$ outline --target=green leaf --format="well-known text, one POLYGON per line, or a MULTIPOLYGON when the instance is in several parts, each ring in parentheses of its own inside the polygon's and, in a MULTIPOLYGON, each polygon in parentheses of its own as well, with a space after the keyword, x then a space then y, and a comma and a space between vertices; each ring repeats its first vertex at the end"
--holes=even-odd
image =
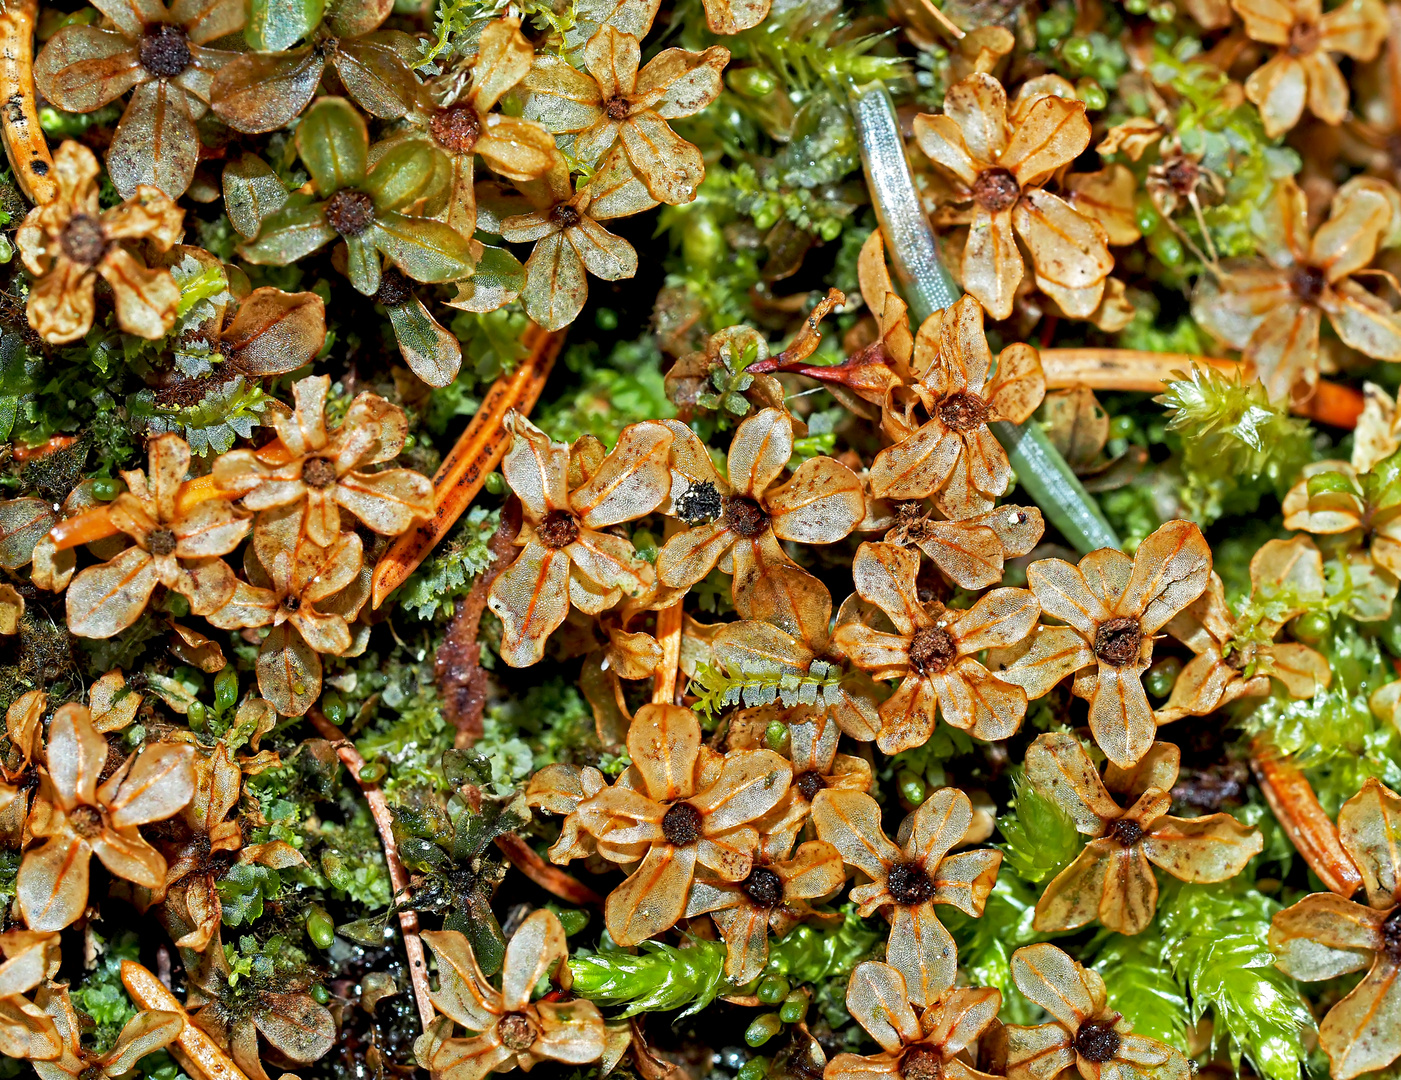
POLYGON ((351 283, 358 291, 367 296, 373 296, 380 288, 382 274, 381 261, 373 241, 373 232, 360 236, 345 238, 347 252, 346 273, 351 283))
POLYGON ((255 154, 245 153, 225 167, 222 180, 225 210, 235 230, 247 239, 257 236, 265 219, 286 205, 288 195, 287 190, 271 166, 255 154))
POLYGON ((445 182, 451 175, 451 167, 443 153, 422 139, 403 142, 386 152, 364 180, 363 188, 373 197, 377 211, 398 211, 421 200, 431 200, 442 193, 445 182))
POLYGON ((609 1005, 626 1005, 620 1016, 632 1016, 642 1012, 685 1008, 683 1015, 691 1015, 707 1006, 720 992, 724 984, 725 945, 721 942, 691 939, 684 948, 678 948, 655 941, 643 941, 637 954, 615 951, 576 954, 569 961, 573 982, 572 990, 578 996, 609 1005))
POLYGON ((324 0, 250 0, 249 15, 244 31, 245 38, 252 49, 259 52, 279 52, 287 49, 306 36, 320 23, 324 10, 324 0))
POLYGON ((270 868, 250 863, 235 863, 218 883, 218 891, 223 911, 223 923, 233 927, 252 923, 262 916, 265 898, 275 896, 281 888, 281 880, 277 872, 270 868))
POLYGON ((469 241, 443 222, 409 217, 393 212, 379 214, 374 229, 375 243, 406 275, 420 282, 437 283, 454 281, 472 274, 472 262, 469 241))
POLYGON ((312 177, 320 194, 326 197, 339 190, 360 185, 365 177, 368 157, 369 139, 365 121, 354 107, 343 98, 324 97, 317 100, 306 112, 297 128, 295 141, 299 155, 312 177))
POLYGON ((285 266, 291 264, 312 253, 337 238, 337 234, 326 221, 323 203, 284 208, 266 219, 257 240, 240 245, 237 250, 240 256, 252 263, 285 266))

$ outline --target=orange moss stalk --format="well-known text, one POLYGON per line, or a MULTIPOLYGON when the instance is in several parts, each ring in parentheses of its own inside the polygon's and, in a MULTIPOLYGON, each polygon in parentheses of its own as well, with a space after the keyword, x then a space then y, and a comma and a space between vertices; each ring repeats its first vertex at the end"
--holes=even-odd
POLYGON ((1326 813, 1303 772, 1270 748, 1257 741, 1251 750, 1251 765, 1272 812, 1280 823, 1295 848, 1330 891, 1342 897, 1351 897, 1363 884, 1361 874, 1342 844, 1336 827, 1326 813))
POLYGON ((510 437, 503 426, 505 415, 513 409, 523 416, 528 415, 539 396, 564 341, 564 331, 547 332, 532 324, 522 339, 529 352, 513 371, 499 377, 489 390, 473 418, 434 476, 436 507, 433 517, 397 539, 375 566, 372 589, 372 607, 377 608, 412 573, 472 502, 487 478, 503 458, 510 437))
POLYGON ((11 0, 0 13, 0 99, 5 105, 0 111, 0 134, 16 180, 25 196, 36 205, 48 204, 57 197, 58 189, 53 160, 38 119, 33 68, 33 38, 38 6, 37 0, 11 0))
POLYGON ((196 1080, 248 1080, 246 1075, 207 1033, 190 1021, 186 1009, 153 973, 138 963, 127 960, 121 963, 121 980, 133 1001, 141 1010, 154 1010, 177 1013, 185 1022, 181 1033, 169 1048, 178 1063, 196 1080))

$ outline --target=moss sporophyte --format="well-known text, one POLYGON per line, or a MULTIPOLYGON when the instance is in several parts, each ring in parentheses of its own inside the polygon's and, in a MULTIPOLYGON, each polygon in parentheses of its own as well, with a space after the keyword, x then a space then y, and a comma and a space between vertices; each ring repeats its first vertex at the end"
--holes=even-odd
POLYGON ((1031 5, 823 0, 472 0, 97 0, 89 7, 14 0, 0 19, 0 626, 0 1073, 63 1080, 389 1076, 476 1080, 507 1071, 670 1080, 1186 1080, 1194 1075, 1387 1080, 1401 1062, 1401 418, 1393 363, 1401 362, 1401 8, 1375 0, 1041 0, 1031 5))

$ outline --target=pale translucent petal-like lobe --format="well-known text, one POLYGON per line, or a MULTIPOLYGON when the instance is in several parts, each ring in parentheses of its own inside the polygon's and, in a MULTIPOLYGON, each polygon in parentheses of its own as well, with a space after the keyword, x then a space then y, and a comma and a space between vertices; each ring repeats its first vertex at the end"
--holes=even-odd
POLYGON ((867 961, 858 965, 852 973, 846 992, 846 1004, 851 1015, 887 1052, 896 1053, 906 1044, 916 1042, 920 1036, 920 1026, 910 1005, 905 979, 897 969, 885 963, 867 961))
POLYGON ((1085 847, 1077 858, 1046 885, 1036 906, 1034 927, 1039 931, 1065 931, 1083 926, 1099 918, 1101 902, 1105 894, 1106 876, 1111 866, 1115 842, 1110 840, 1095 840, 1085 847))
POLYGON ((627 733, 627 743, 629 754, 647 793, 653 800, 667 802, 693 795, 694 772, 701 741, 701 732, 698 719, 694 710, 672 705, 646 704, 639 709, 627 733))
POLYGON ((1073 1031, 1094 1014, 1094 1005, 1080 966, 1062 950, 1047 943, 1039 943, 1017 950, 1011 958, 1011 971, 1014 982, 1024 995, 1047 1011, 1063 1026, 1073 1031))
POLYGON ((885 836, 881 828, 880 805, 863 792, 845 790, 823 789, 813 800, 811 813, 819 838, 835 846, 845 862, 877 880, 884 880, 888 866, 899 858, 900 852, 885 836))
POLYGON ((1144 853, 1151 862, 1182 880, 1206 883, 1224 881, 1241 872, 1252 857, 1263 849, 1263 838, 1258 829, 1242 825, 1228 814, 1221 813, 1194 819, 1161 817, 1153 825, 1143 840, 1144 853))
POLYGON ((502 1005, 508 1011, 518 1011, 529 1004, 532 992, 537 983, 551 972, 568 954, 568 943, 557 915, 546 909, 539 909, 525 920, 513 935, 506 949, 502 970, 502 1005))
POLYGON ((1100 597, 1091 591, 1079 569, 1070 563, 1057 559, 1045 559, 1031 564, 1027 570, 1027 580, 1044 612, 1065 622, 1083 635, 1093 637, 1099 625, 1109 619, 1110 614, 1100 597))
POLYGON ((531 542, 511 566, 498 576, 492 586, 487 606, 503 621, 504 633, 501 651, 502 659, 512 666, 524 667, 538 662, 543 655, 545 640, 563 621, 568 612, 570 600, 568 590, 570 560, 562 551, 553 551, 536 542, 531 542))
POLYGON ((1304 981, 1321 981, 1366 968, 1383 945, 1382 927, 1388 914, 1333 894, 1325 892, 1312 894, 1274 914, 1268 939, 1277 966, 1292 978, 1304 981))
POLYGON ((707 836, 716 836, 736 827, 756 820, 774 807, 787 791, 792 775, 791 763, 769 749, 733 751, 726 755, 723 768, 716 782, 690 800, 691 804, 701 810, 704 817, 703 830, 707 836))
POLYGON ((917 905, 894 904, 891 910, 891 927, 886 956, 887 962, 904 976, 910 1000, 913 1004, 927 1007, 935 1002, 953 986, 956 977, 957 949, 954 940, 939 920, 932 901, 917 905))
POLYGON ((1319 1026, 1319 1040, 1330 1059, 1332 1075, 1340 1080, 1348 1080, 1360 1074, 1385 1067, 1401 1055, 1401 965, 1389 957, 1379 957, 1369 973, 1357 987, 1330 1010, 1319 1026))
POLYGON ((668 929, 683 916, 695 868, 697 854, 695 846, 676 848, 666 844, 652 846, 637 870, 610 894, 605 905, 605 917, 609 933, 618 944, 625 946, 635 945, 668 929))
POLYGON ((1345 803, 1338 815, 1338 832, 1343 845, 1361 872, 1369 903, 1378 909, 1401 905, 1401 798, 1374 778, 1368 778, 1359 793, 1345 803))

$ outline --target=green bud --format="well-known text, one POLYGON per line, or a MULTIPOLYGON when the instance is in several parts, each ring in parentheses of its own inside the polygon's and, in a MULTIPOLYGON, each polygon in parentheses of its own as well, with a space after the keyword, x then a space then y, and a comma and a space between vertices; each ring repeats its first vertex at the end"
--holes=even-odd
POLYGON ((902 770, 897 776, 897 783, 900 795, 903 800, 912 806, 919 806, 926 800, 928 792, 926 783, 922 777, 910 770, 902 770))
POLYGON ((1092 42, 1087 38, 1077 36, 1066 40, 1061 49, 1062 55, 1068 64, 1077 69, 1082 69, 1090 64, 1094 58, 1094 47, 1092 42))
POLYGON ((560 909, 556 913, 567 936, 571 936, 583 930, 589 923, 590 917, 588 912, 580 909, 560 909))
POLYGON ((221 713, 228 711, 236 704, 238 698, 239 684, 237 672, 233 664, 226 664, 216 676, 214 681, 215 709, 221 713))
POLYGON ((779 1015, 781 1021, 787 1024, 801 1023, 805 1018, 810 1000, 810 995, 796 989, 788 995, 780 1008, 779 1015))
POLYGON ((717 265, 726 253, 728 247, 723 231, 712 215, 702 208, 687 210, 682 231, 682 252, 687 264, 693 267, 709 267, 717 265))
POLYGON ((1149 247, 1155 258, 1166 267, 1178 267, 1183 263, 1184 257, 1183 247, 1179 239, 1169 231, 1164 229, 1149 237, 1149 247))
POLYGON ((1127 11, 1135 15, 1142 15, 1146 13, 1150 4, 1150 0, 1125 0, 1124 6, 1127 11))
POLYGON ((610 308, 605 307, 597 310, 595 314, 595 325, 600 329, 606 331, 611 331, 616 329, 619 324, 617 312, 610 308))
POLYGON ((314 1000, 323 1005, 328 1004, 330 1000, 330 995, 324 986, 317 984, 311 989, 311 995, 314 1000))
POLYGON ((768 1068, 768 1059, 761 1057, 754 1057, 745 1062, 736 1073, 736 1080, 763 1080, 768 1068))
POLYGON ((1307 482, 1307 493, 1311 497, 1323 494, 1336 493, 1356 493, 1356 487, 1353 481, 1345 475, 1336 471, 1327 471, 1310 476, 1307 482))
POLYGON ((656 535, 646 528, 640 528, 632 534, 632 542, 638 554, 649 563, 656 562, 659 546, 656 535))
POLYGON ((1165 699, 1170 695, 1182 668, 1181 661, 1176 657, 1166 657, 1153 665, 1146 674, 1145 685, 1150 696, 1159 699, 1165 699))
POLYGON ((765 742, 768 748, 776 752, 781 752, 788 736, 788 727, 780 721, 774 720, 767 725, 765 732, 765 742))
POLYGON ((761 1046, 780 1032, 782 1025, 778 1013, 770 1012, 762 1015, 755 1019, 745 1032, 745 1040, 747 1044, 753 1047, 761 1046))
POLYGON ((346 719, 347 710, 344 700, 336 690, 328 690, 323 694, 321 703, 323 713, 330 722, 338 727, 343 725, 346 719))
POLYGON ((1157 231, 1162 222, 1162 218, 1153 204, 1150 197, 1145 194, 1140 194, 1135 200, 1134 210, 1135 224, 1144 235, 1148 235, 1157 231))
POLYGON ((1310 645, 1317 645, 1326 639, 1331 631, 1331 620, 1325 612, 1308 612, 1295 618, 1293 622, 1292 631, 1294 638, 1299 642, 1310 645))
POLYGON ((734 92, 748 98, 757 99, 767 97, 779 88, 779 82, 775 75, 763 68, 755 66, 730 71, 726 77, 726 81, 734 92))
POLYGON ((1107 93, 1096 80, 1089 78, 1081 78, 1076 85, 1076 97, 1085 104, 1087 109, 1094 110, 1104 109, 1108 103, 1107 93))
POLYGON ((190 614, 189 601, 181 594, 174 592, 168 592, 165 601, 165 609, 176 618, 184 618, 190 614))
POLYGON ((490 494, 499 496, 505 494, 508 489, 503 475, 499 472, 493 472, 487 476, 484 485, 485 489, 490 494))
POLYGON ((767 231, 775 225, 779 217, 779 210, 770 203, 766 203, 755 211, 753 219, 755 227, 761 231, 767 231))
POLYGON ((769 1005, 779 1004, 786 999, 790 990, 790 983, 786 978, 780 975, 767 975, 760 982, 756 995, 761 1003, 769 1005))
POLYGON ((1175 18, 1177 13, 1175 5, 1169 0, 1154 4, 1148 9, 1147 15, 1153 22, 1162 23, 1169 23, 1175 18))
POLYGON ((818 232, 822 239, 829 242, 836 240, 840 234, 842 229, 842 223, 836 219, 827 219, 818 226, 818 232))
POLYGON ((363 783, 378 784, 387 776, 387 767, 381 762, 368 763, 359 770, 359 778, 363 783))
POLYGON ((317 948, 325 950, 330 947, 334 939, 335 933, 334 924, 329 915, 321 905, 312 904, 306 919, 306 928, 309 936, 317 948))
POLYGON ((1110 420, 1109 432, 1110 438, 1128 438, 1135 431, 1135 424, 1132 418, 1128 416, 1116 416, 1110 420))
POLYGON ((205 727, 207 716, 207 710, 205 705, 198 701, 194 701, 188 706, 187 719, 190 728, 195 731, 202 731, 205 727))
POLYGON ((91 489, 93 497, 101 501, 109 501, 114 500, 121 489, 116 479, 104 477, 93 478, 91 489))

